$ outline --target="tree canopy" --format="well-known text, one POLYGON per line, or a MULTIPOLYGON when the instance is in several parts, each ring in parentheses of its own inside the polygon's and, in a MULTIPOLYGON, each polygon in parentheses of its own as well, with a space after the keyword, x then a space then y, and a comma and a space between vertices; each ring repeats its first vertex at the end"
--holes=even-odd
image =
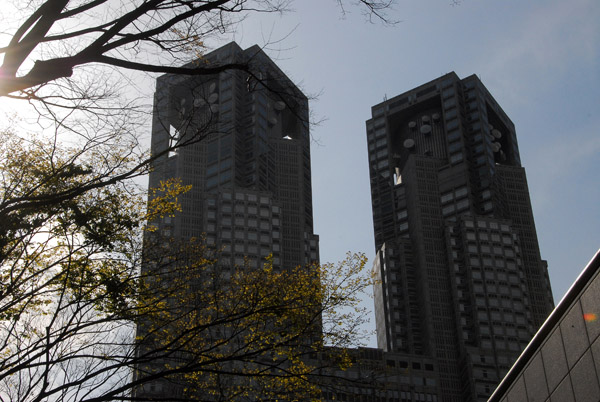
MULTIPOLYGON (((38 114, 39 132, 18 131, 18 120, 8 121, 0 132, 0 400, 39 401, 81 401, 126 400, 145 393, 150 383, 174 384, 178 398, 242 400, 247 396, 239 383, 251 384, 255 396, 294 399, 294 394, 317 397, 324 366, 345 367, 350 363, 343 349, 359 341, 357 327, 365 317, 357 305, 360 293, 371 283, 361 272, 366 261, 363 255, 350 255, 341 264, 275 270, 269 260, 257 271, 241 267, 220 270, 218 250, 207 249, 201 238, 184 241, 159 237, 150 223, 155 218, 178 213, 180 196, 190 189, 174 179, 163 183, 148 192, 131 180, 148 173, 152 161, 186 143, 176 143, 152 156, 140 144, 140 128, 147 119, 146 100, 125 97, 123 81, 111 79, 111 73, 123 78, 124 71, 204 75, 232 69, 242 70, 259 80, 248 64, 184 64, 203 56, 206 40, 224 35, 248 13, 285 11, 292 3, 284 0, 143 0, 124 2, 104 0, 34 0, 15 3, 15 18, 4 27, 7 40, 0 48, 0 96, 30 102, 38 114)), ((357 0, 367 15, 386 21, 385 13, 392 2, 357 0)), ((344 13, 345 0, 336 0, 344 13)), ((194 138, 202 141, 204 132, 194 138)))
POLYGON ((39 204, 14 210, 4 201, 36 196, 93 181, 105 162, 96 156, 72 162, 77 150, 64 148, 42 140, 24 140, 5 130, 0 136, 3 179, 0 210, 4 217, 0 266, 0 395, 4 401, 71 400, 91 401, 129 399, 133 392, 143 395, 145 384, 168 384, 180 398, 202 399, 207 394, 227 400, 243 400, 248 392, 273 398, 303 394, 318 397, 320 372, 324 364, 316 355, 344 364, 343 350, 361 338, 355 328, 364 317, 357 305, 361 293, 371 282, 360 274, 366 260, 362 255, 351 255, 339 264, 275 270, 267 259, 261 269, 250 269, 244 266, 229 268, 218 265, 218 250, 207 249, 202 239, 180 240, 159 237, 149 222, 156 218, 177 213, 179 196, 189 189, 176 180, 160 183, 147 205, 142 190, 129 181, 86 191, 57 203, 39 204), (343 348, 338 350, 329 348, 326 344, 343 348))

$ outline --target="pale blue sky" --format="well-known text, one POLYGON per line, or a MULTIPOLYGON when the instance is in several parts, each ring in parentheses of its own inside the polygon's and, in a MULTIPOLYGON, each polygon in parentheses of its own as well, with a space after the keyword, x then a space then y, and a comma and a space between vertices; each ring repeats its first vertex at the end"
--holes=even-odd
POLYGON ((294 2, 295 12, 279 16, 249 17, 234 35, 242 47, 286 38, 281 42, 268 46, 267 53, 309 94, 321 94, 310 106, 314 115, 327 119, 311 131, 316 143, 312 146, 313 192, 316 231, 320 236, 321 261, 338 261, 348 251, 364 251, 371 260, 374 254, 365 126, 371 106, 451 71, 463 77, 476 73, 516 125, 522 161, 526 169, 542 256, 548 263, 554 295, 557 303, 600 245, 600 4, 597 0, 489 1, 465 0, 453 7, 449 1, 399 0, 391 16, 401 21, 393 27, 366 23, 357 9, 348 8, 349 14, 342 18, 334 0, 303 0, 294 2))

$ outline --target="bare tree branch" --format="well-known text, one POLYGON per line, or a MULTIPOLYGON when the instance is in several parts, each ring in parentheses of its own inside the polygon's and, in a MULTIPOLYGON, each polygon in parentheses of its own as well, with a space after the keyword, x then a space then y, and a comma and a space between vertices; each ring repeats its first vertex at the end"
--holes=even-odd
MULTIPOLYGON (((355 280, 365 262, 363 255, 351 256, 340 266, 303 267, 276 273, 268 262, 259 270, 218 265, 218 251, 207 248, 201 239, 180 242, 153 232, 152 223, 177 213, 180 198, 189 188, 176 181, 163 183, 149 195, 131 180, 147 173, 154 163, 181 147, 192 146, 214 134, 221 135, 214 112, 181 120, 184 129, 174 141, 151 156, 140 147, 140 127, 152 111, 137 98, 128 98, 122 89, 135 83, 127 81, 129 71, 183 75, 201 80, 228 71, 246 76, 250 90, 267 91, 270 97, 288 105, 292 113, 307 102, 297 89, 280 84, 276 71, 263 75, 256 57, 208 63, 203 57, 207 40, 225 35, 246 13, 283 11, 290 3, 286 0, 139 0, 121 3, 104 0, 42 0, 27 2, 24 15, 0 52, 4 57, 0 70, 0 96, 26 101, 35 108, 41 133, 19 132, 11 121, 0 135, 0 399, 27 401, 98 401, 142 399, 144 385, 159 380, 192 385, 229 401, 242 396, 239 378, 272 398, 317 392, 316 385, 335 377, 329 369, 350 364, 345 348, 357 339, 355 330, 363 315, 358 309, 353 316, 338 313, 345 306, 356 307, 358 293, 371 283, 369 278, 355 280), (325 347, 326 338, 340 349, 325 347), (226 290, 243 296, 232 298, 226 290)), ((385 12, 391 3, 359 0, 368 14, 385 22, 385 12)), ((167 400, 207 399, 201 392, 171 396, 167 400)))

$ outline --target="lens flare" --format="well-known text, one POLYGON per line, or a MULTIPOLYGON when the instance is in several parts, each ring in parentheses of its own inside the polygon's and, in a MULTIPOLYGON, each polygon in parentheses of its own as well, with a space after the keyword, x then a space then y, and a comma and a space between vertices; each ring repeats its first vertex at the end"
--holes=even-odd
POLYGON ((584 320, 587 322, 592 322, 597 320, 598 318, 597 314, 595 313, 585 313, 583 316, 584 320))

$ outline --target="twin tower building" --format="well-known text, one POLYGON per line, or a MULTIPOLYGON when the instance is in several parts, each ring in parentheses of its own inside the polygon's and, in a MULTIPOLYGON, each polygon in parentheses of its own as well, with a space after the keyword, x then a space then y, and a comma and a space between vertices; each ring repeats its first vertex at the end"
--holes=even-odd
MULTIPOLYGON (((540 255, 525 173, 521 163, 514 125, 475 75, 462 79, 451 73, 371 107, 372 117, 366 122, 375 242, 372 267, 379 280, 374 291, 378 349, 361 349, 360 355, 379 361, 400 375, 382 385, 377 401, 486 401, 551 310, 553 303, 546 263, 540 255)), ((164 75, 157 82, 152 138, 152 154, 160 155, 149 178, 151 188, 168 178, 178 177, 193 188, 182 197, 182 212, 159 223, 162 235, 185 238, 204 236, 207 244, 221 250, 219 264, 257 266, 271 253, 276 266, 289 267, 318 261, 318 236, 313 233, 308 99, 257 46, 243 50, 234 42, 205 55, 201 62, 216 65, 237 62, 249 64, 250 71, 231 69, 200 77, 164 75), (174 151, 164 152, 171 145, 179 145, 174 151)), ((344 396, 346 400, 370 400, 358 391, 344 396)))

